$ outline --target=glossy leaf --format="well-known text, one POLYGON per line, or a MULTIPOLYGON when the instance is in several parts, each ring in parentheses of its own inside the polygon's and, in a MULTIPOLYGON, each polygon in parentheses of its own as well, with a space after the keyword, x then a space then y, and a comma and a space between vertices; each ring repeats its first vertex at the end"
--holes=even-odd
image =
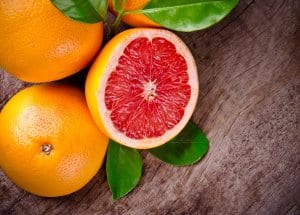
POLYGON ((141 12, 147 16, 152 20, 157 23, 167 28, 179 31, 189 32, 198 30, 206 28, 211 26, 218 22, 226 16, 237 4, 240 0, 151 0, 145 7, 141 12))
POLYGON ((198 161, 207 153, 209 146, 209 142, 204 133, 193 123, 189 122, 182 132, 173 139, 167 143, 159 147, 148 150, 152 154, 163 161, 170 164, 180 166, 189 165, 194 163, 198 161))
POLYGON ((123 12, 124 10, 124 6, 126 2, 126 0, 113 0, 113 5, 114 11, 115 11, 119 13, 123 12))
POLYGON ((77 21, 88 23, 95 23, 106 20, 108 5, 108 0, 84 0, 86 1, 78 0, 51 0, 52 3, 65 15, 77 21))
POLYGON ((119 144, 111 140, 110 139, 108 148, 106 164, 106 170, 108 183, 111 191, 113 195, 114 200, 118 199, 124 196, 132 190, 138 183, 140 179, 142 171, 142 162, 141 157, 139 153, 136 149, 129 148, 119 144))

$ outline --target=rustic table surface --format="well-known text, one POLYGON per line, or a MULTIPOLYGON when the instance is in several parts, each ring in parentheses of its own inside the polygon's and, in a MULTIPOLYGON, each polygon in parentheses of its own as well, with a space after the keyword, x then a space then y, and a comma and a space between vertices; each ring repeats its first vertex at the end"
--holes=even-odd
MULTIPOLYGON (((263 214, 300 214, 300 143, 299 118, 300 106, 299 30, 300 0, 241 0, 237 8, 219 24, 209 29, 192 33, 178 33, 190 48, 196 59, 199 71, 201 93, 196 110, 192 118, 195 123, 204 130, 210 141, 210 150, 203 160, 196 165, 178 168, 163 163, 146 152, 142 152, 143 158, 143 173, 141 181, 135 190, 121 200, 113 201, 106 181, 105 170, 102 168, 93 180, 81 190, 71 195, 57 198, 43 198, 32 195, 18 188, 0 171, 0 214, 263 214)), ((0 107, 2 107, 13 94, 30 84, 16 80, 0 69, 0 107)))

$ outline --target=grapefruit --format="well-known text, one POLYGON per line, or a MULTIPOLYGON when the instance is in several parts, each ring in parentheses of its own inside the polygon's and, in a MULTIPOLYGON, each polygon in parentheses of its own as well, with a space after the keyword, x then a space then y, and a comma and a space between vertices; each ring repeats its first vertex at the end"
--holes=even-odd
MULTIPOLYGON (((162 27, 157 23, 156 23, 143 14, 141 13, 137 13, 135 14, 130 14, 122 16, 122 21, 129 25, 136 27, 162 27)), ((124 7, 124 11, 133 11, 142 9, 148 4, 150 0, 126 0, 124 7)), ((111 0, 109 2, 109 9, 112 13, 117 14, 114 10, 113 1, 111 0)))
POLYGON ((93 176, 97 173, 104 159, 108 142, 108 138, 98 130, 88 110, 83 92, 77 88, 65 85, 52 85, 38 85, 24 89, 11 98, 0 113, 0 164, 1 168, 12 181, 25 190, 31 193, 42 196, 50 197, 66 195, 76 191, 88 183, 93 176))
POLYGON ((173 33, 162 29, 137 28, 124 31, 116 36, 110 41, 106 45, 92 66, 88 74, 86 82, 86 95, 88 106, 94 119, 101 130, 112 139, 121 144, 134 148, 143 149, 156 147, 165 143, 174 137, 184 128, 191 116, 196 105, 198 94, 198 80, 196 64, 190 51, 183 41, 173 33))
POLYGON ((0 66, 19 79, 30 82, 47 82, 64 78, 78 72, 89 64, 93 59, 101 46, 103 34, 103 27, 102 23, 92 24, 81 23, 72 20, 65 16, 56 8, 52 4, 50 0, 0 0, 0 66))

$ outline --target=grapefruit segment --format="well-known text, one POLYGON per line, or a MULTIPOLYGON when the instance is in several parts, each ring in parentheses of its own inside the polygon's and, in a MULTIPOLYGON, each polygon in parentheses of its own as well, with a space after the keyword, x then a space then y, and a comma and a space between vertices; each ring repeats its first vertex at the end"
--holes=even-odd
POLYGON ((194 59, 186 45, 174 34, 167 30, 157 29, 138 28, 125 31, 116 36, 106 45, 97 59, 91 68, 86 81, 86 94, 88 105, 96 122, 102 131, 106 133, 109 137, 117 142, 133 148, 153 148, 167 142, 179 133, 184 127, 190 118, 195 107, 198 95, 198 83, 197 70, 194 59))

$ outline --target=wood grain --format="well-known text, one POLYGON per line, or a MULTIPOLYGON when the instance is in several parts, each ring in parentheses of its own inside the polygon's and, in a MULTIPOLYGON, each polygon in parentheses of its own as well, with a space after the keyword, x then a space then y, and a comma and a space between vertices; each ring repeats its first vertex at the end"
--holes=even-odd
MULTIPOLYGON (((265 0, 259 1, 241 0, 237 8, 219 24, 209 29, 192 33, 178 33, 191 49, 196 59, 199 71, 201 93, 196 110, 193 116, 193 121, 206 132, 210 140, 210 150, 206 157, 196 165, 178 168, 163 163, 146 152, 142 152, 144 166, 142 180, 134 191, 121 200, 113 201, 107 183, 104 169, 83 189, 69 196, 57 198, 42 198, 29 194, 18 188, 0 170, 0 214, 263 214, 286 214, 293 215, 300 214, 300 170, 299 105, 300 101, 299 42, 299 30, 300 0, 265 0)), ((1 108, 12 95, 29 84, 18 81, 1 70, 0 75, 1 91, 0 104, 1 108)))

